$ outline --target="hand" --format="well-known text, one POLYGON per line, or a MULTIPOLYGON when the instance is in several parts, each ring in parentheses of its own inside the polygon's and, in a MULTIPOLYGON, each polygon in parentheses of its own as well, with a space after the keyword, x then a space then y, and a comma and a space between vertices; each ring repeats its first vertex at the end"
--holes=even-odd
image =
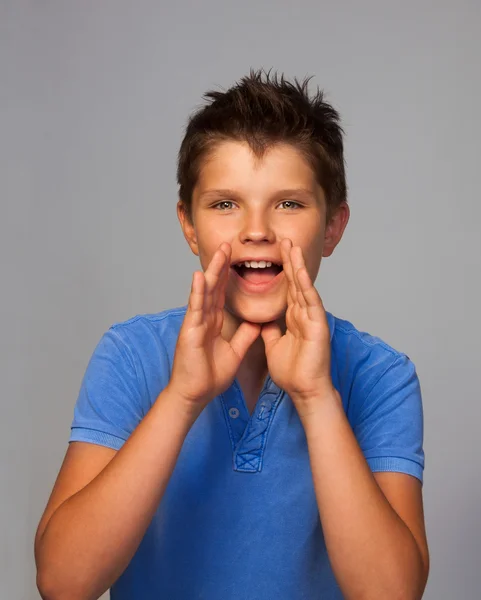
POLYGON ((179 335, 176 347, 171 378, 169 387, 174 390, 199 414, 212 399, 229 387, 234 379, 240 364, 248 349, 260 333, 260 325, 246 322, 240 325, 230 342, 221 337, 224 314, 225 291, 229 275, 231 252, 231 245, 223 242, 215 253, 205 273, 198 271, 194 273, 189 303, 179 335))
POLYGON ((274 382, 289 394, 301 416, 310 412, 312 399, 318 400, 319 396, 334 391, 330 371, 330 332, 326 314, 321 299, 308 274, 300 247, 293 247, 291 240, 285 239, 281 243, 281 251, 283 262, 283 269, 288 282, 288 305, 286 315, 286 331, 283 336, 278 324, 273 322, 263 325, 261 333, 265 346, 269 373, 274 382))

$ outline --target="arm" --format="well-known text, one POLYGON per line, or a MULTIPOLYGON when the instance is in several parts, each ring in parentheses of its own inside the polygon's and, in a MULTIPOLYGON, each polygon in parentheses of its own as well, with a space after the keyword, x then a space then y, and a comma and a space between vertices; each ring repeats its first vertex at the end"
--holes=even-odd
POLYGON ((35 551, 37 566, 37 584, 42 597, 46 599, 97 598, 112 585, 125 569, 137 549, 159 503, 172 473, 184 440, 195 419, 192 413, 182 410, 182 405, 175 393, 166 388, 159 396, 152 408, 119 452, 89 444, 71 443, 51 498, 38 528, 35 543, 35 551), (109 463, 98 473, 90 473, 91 481, 82 487, 80 480, 93 459, 94 464, 109 463), (102 458, 96 460, 94 452, 102 458))
POLYGON ((421 598, 426 584, 429 567, 429 558, 423 519, 421 483, 412 476, 399 473, 381 473, 373 475, 357 442, 344 412, 339 394, 335 391, 312 400, 317 409, 303 419, 307 439, 316 496, 328 553, 334 573, 346 599, 360 600, 364 599, 417 600, 421 598))
MULTIPOLYGON (((221 335, 225 289, 230 267, 230 246, 224 243, 215 254, 205 273, 194 273, 189 303, 177 342, 170 381, 145 417, 141 419, 118 453, 92 444, 74 443, 70 448, 46 510, 39 525, 35 543, 38 588, 45 600, 84 600, 97 598, 114 583, 126 568, 139 545, 168 484, 187 433, 198 416, 209 402, 230 385, 248 348, 259 335, 260 326, 247 323, 241 324, 230 341, 224 340, 221 335)), ((133 403, 132 395, 123 390, 136 388, 135 378, 122 385, 126 365, 110 359, 115 347, 107 346, 102 349, 102 359, 92 360, 88 378, 90 386, 86 396, 93 406, 90 417, 100 431, 110 425, 116 415, 109 411, 105 398, 114 399, 114 412, 129 412, 133 403)), ((134 420, 129 417, 129 428, 134 420)))
MULTIPOLYGON (((347 600, 418 600, 422 595, 428 574, 429 562, 424 526, 420 482, 410 475, 399 473, 380 473, 374 476, 346 417, 340 396, 331 381, 330 331, 323 305, 306 269, 301 249, 283 240, 281 244, 284 270, 289 285, 285 335, 276 323, 264 325, 262 331, 270 374, 274 381, 288 393, 295 405, 306 434, 316 496, 328 553, 335 576, 347 600)), ((392 423, 397 423, 402 436, 401 449, 411 456, 421 441, 420 410, 417 382, 409 364, 399 360, 399 367, 404 376, 395 375, 383 392, 377 391, 375 401, 372 397, 367 414, 372 414, 380 404, 382 415, 375 427, 369 415, 359 419, 357 431, 369 460, 375 461, 379 456, 394 457, 390 450, 396 449, 398 435, 392 423), (416 407, 416 419, 411 423, 404 407, 416 407), (414 432, 413 439, 406 441, 406 429, 414 432)))

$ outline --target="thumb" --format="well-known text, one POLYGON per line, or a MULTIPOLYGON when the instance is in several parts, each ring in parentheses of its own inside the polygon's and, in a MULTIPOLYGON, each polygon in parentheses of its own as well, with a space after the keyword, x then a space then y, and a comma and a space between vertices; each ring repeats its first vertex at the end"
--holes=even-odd
POLYGON ((260 325, 244 321, 238 328, 230 342, 231 347, 239 358, 241 360, 243 359, 248 349, 258 337, 260 332, 260 325))
POLYGON ((269 352, 270 348, 276 344, 282 336, 282 332, 280 327, 276 322, 272 322, 266 324, 262 326, 261 335, 265 345, 266 352, 269 352))

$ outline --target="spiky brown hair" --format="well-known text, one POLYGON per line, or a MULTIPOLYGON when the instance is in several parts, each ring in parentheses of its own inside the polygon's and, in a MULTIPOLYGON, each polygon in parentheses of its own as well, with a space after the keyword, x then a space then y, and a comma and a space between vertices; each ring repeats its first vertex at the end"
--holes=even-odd
POLYGON ((341 126, 339 113, 331 105, 324 101, 324 92, 318 88, 312 98, 308 92, 309 76, 300 82, 295 77, 292 83, 276 73, 266 72, 262 69, 255 71, 251 69, 250 74, 225 91, 208 91, 202 96, 208 103, 190 116, 178 154, 177 171, 177 182, 179 186, 179 197, 191 219, 192 195, 203 161, 220 141, 230 140, 247 142, 257 158, 261 158, 269 148, 278 143, 287 143, 299 150, 310 165, 326 196, 328 222, 340 204, 348 199, 343 151, 343 130, 341 126))

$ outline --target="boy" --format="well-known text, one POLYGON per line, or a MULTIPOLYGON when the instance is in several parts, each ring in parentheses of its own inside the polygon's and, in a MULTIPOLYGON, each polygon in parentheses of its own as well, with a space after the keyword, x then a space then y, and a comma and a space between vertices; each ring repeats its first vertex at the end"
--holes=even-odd
POLYGON ((430 566, 422 506, 422 402, 415 367, 406 355, 326 312, 314 285, 322 257, 331 256, 348 222, 342 136, 338 113, 324 101, 320 91, 310 99, 306 84, 254 71, 226 92, 208 92, 209 103, 191 118, 179 152, 177 212, 185 238, 203 268, 194 274, 188 306, 133 318, 114 325, 103 335, 88 365, 75 409, 71 442, 36 536, 37 583, 44 598, 91 599, 111 588, 112 600, 321 599, 415 600, 422 597, 430 566))

